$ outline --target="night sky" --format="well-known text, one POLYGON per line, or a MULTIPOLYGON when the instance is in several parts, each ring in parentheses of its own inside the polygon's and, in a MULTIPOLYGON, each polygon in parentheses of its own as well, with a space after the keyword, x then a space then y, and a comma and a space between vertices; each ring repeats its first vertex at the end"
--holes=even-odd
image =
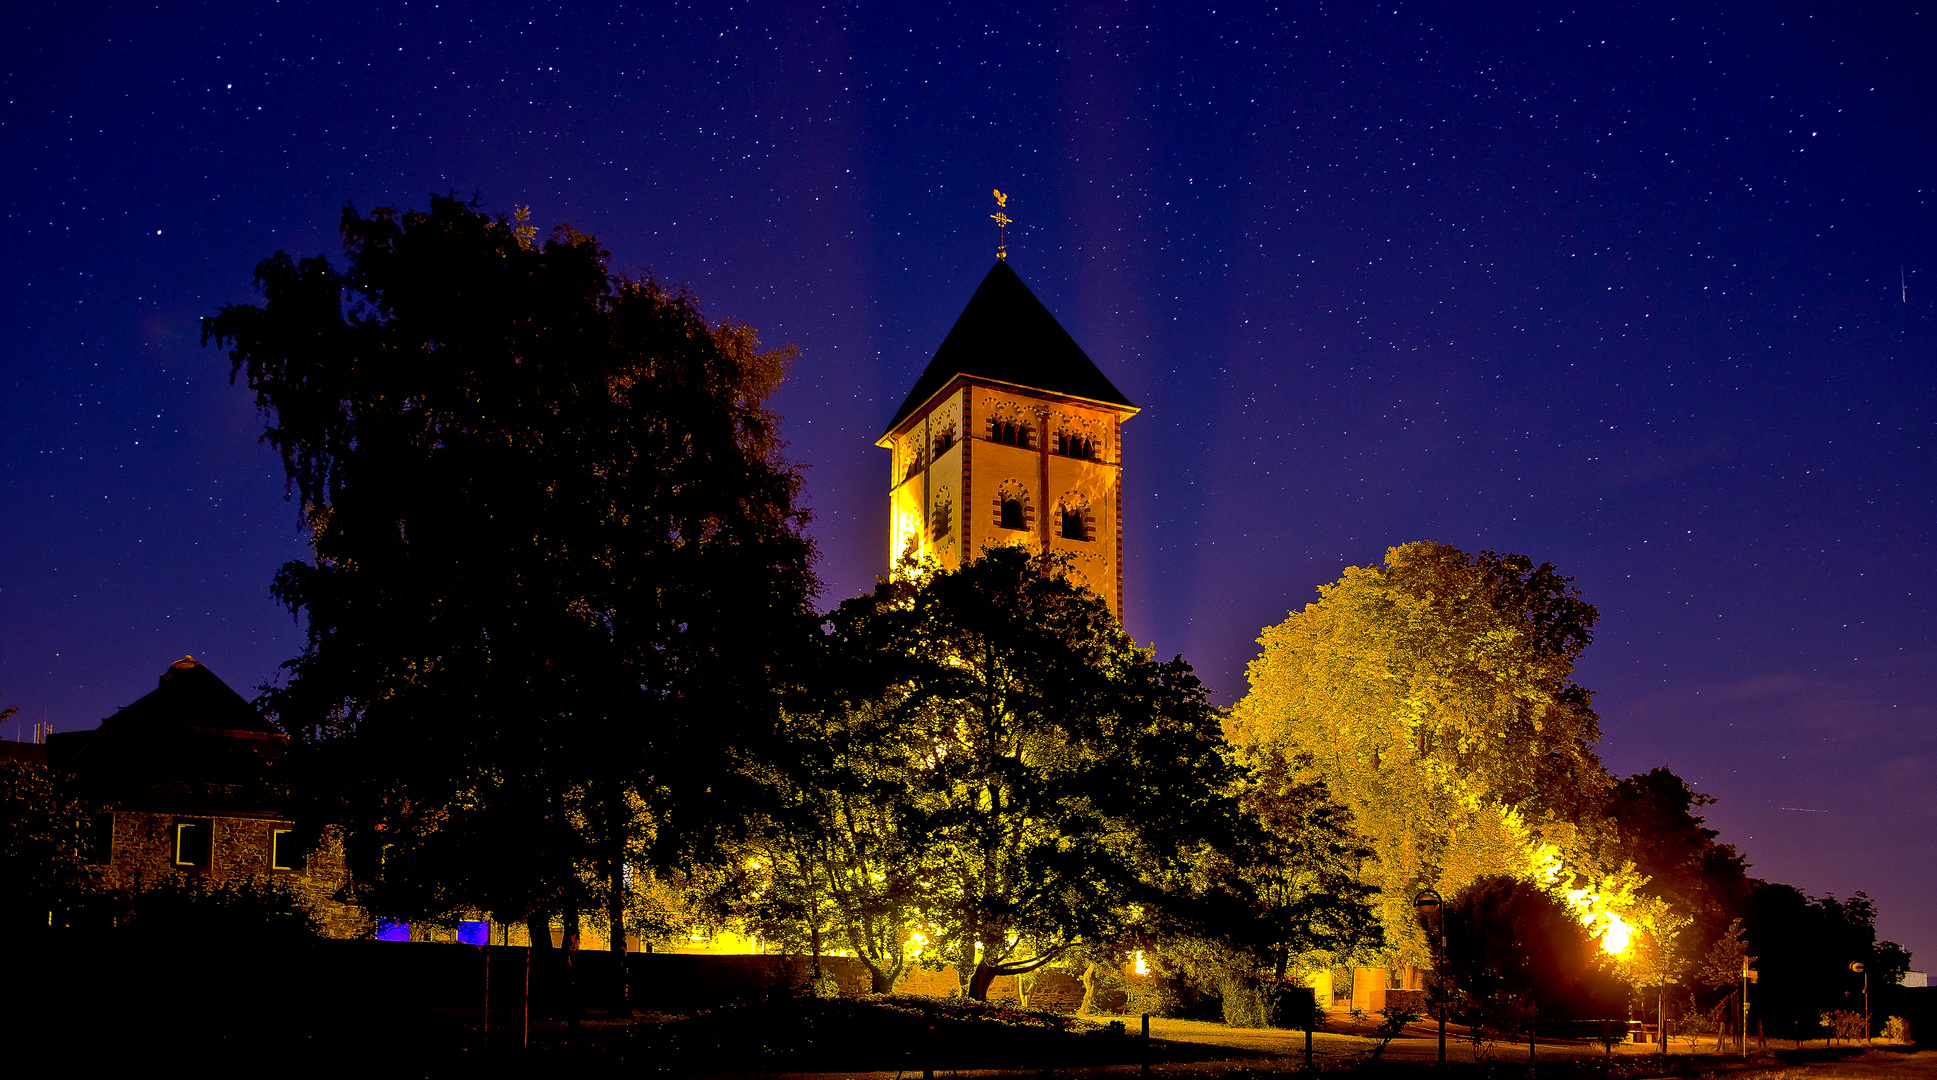
POLYGON ((1933 16, 1901 7, 1408 4, 1284 6, 680 5, 624 10, 283 3, 270 5, 42 5, 15 16, 0 122, 0 311, 0 703, 21 706, 5 735, 91 727, 189 652, 247 693, 301 646, 301 627, 268 596, 273 568, 304 553, 278 465, 222 353, 199 345, 198 317, 250 299, 253 264, 274 251, 335 256, 341 206, 419 206, 446 190, 598 235, 620 267, 692 287, 713 319, 732 317, 802 351, 778 405, 815 509, 826 605, 865 590, 886 564, 887 455, 873 443, 994 258, 993 187, 1010 193, 1010 262, 1142 413, 1125 425, 1126 621, 1137 639, 1191 659, 1224 703, 1241 695, 1256 635, 1343 572, 1412 539, 1524 553, 1570 573, 1603 617, 1578 678, 1598 693, 1605 762, 1620 775, 1666 764, 1720 800, 1708 817, 1765 878, 1878 900, 1881 932, 1937 965, 1937 676, 1933 326, 1937 262, 1933 16))

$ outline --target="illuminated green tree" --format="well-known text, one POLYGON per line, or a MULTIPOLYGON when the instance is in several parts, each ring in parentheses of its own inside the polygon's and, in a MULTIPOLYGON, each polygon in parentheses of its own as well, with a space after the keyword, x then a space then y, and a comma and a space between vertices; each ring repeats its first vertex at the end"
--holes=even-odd
POLYGON ((1392 548, 1381 567, 1355 568, 1320 590, 1320 599, 1262 634, 1263 653, 1249 666, 1250 692, 1228 718, 1227 733, 1249 763, 1280 759, 1324 784, 1348 809, 1376 857, 1366 863, 1367 881, 1380 887, 1383 919, 1400 959, 1419 964, 1427 960, 1412 908, 1413 894, 1430 885, 1451 896, 1468 883, 1493 874, 1532 879, 1553 873, 1552 855, 1582 850, 1577 823, 1597 813, 1607 781, 1593 751, 1599 730, 1588 692, 1571 681, 1573 664, 1588 643, 1597 614, 1553 567, 1515 555, 1469 554, 1451 546, 1421 542, 1392 548))
POLYGON ((537 917, 599 903, 622 946, 627 863, 704 855, 737 820, 747 795, 743 761, 773 730, 777 673, 811 621, 809 556, 796 470, 779 455, 778 418, 764 406, 782 377, 788 353, 761 351, 748 327, 706 322, 692 297, 610 273, 598 243, 563 226, 541 245, 519 227, 450 198, 433 198, 428 211, 343 212, 344 268, 278 253, 256 267, 262 305, 229 305, 204 324, 204 340, 229 346, 233 373, 254 390, 315 552, 279 572, 273 592, 307 620, 308 643, 264 702, 296 740, 315 815, 347 818, 352 861, 377 910, 430 916, 476 905, 505 918, 537 917))
POLYGON ((1186 662, 1157 660, 1130 640, 1099 598, 1067 581, 1055 560, 1001 547, 958 571, 907 574, 839 607, 829 621, 856 674, 848 699, 867 703, 894 737, 888 758, 901 786, 898 828, 925 863, 921 931, 937 954, 954 959, 969 997, 983 998, 996 976, 1028 974, 1084 945, 1114 943, 1129 934, 1141 911, 1167 904, 1189 881, 1205 850, 1225 842, 1236 813, 1237 773, 1224 758, 1217 714, 1186 662))
MULTIPOLYGON (((770 791, 769 812, 757 819, 744 856, 754 900, 749 915, 769 939, 818 958, 825 949, 844 949, 868 967, 874 993, 888 993, 916 959, 921 942, 914 936, 926 919, 938 866, 925 839, 917 800, 933 747, 915 732, 897 724, 879 703, 853 700, 837 692, 819 710, 788 713, 781 740, 762 776, 770 791)), ((838 633, 822 658, 838 666, 845 653, 838 633)))

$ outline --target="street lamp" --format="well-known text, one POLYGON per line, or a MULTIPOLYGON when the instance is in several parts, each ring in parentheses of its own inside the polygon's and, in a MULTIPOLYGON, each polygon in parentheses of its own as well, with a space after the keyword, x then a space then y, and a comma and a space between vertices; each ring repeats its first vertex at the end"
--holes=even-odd
POLYGON ((1866 1045, 1870 1040, 1871 1024, 1870 1005, 1868 991, 1868 982, 1866 965, 1861 962, 1852 962, 1849 966, 1850 971, 1862 975, 1865 1025, 1865 1039, 1866 1045))
POLYGON ((1438 1046, 1437 1064, 1444 1066, 1446 1058, 1446 1012, 1448 1001, 1446 989, 1445 958, 1446 937, 1442 897, 1436 891, 1429 889, 1418 894, 1415 900, 1415 906, 1422 918, 1432 917, 1436 929, 1437 947, 1435 958, 1435 969, 1439 986, 1438 1046))

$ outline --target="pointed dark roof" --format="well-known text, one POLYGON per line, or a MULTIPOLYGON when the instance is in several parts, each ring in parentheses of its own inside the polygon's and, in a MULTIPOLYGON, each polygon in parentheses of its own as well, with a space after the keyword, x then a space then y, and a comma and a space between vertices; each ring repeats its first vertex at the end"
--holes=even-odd
POLYGON ((172 664, 161 675, 156 689, 103 721, 104 726, 124 729, 174 727, 271 734, 280 734, 256 709, 204 665, 189 655, 172 664))
POLYGON ((988 273, 886 430, 891 432, 956 377, 963 375, 1126 407, 1133 407, 1033 294, 1005 260, 998 260, 988 273))
POLYGON ((86 795, 114 808, 171 813, 282 814, 284 797, 276 777, 277 763, 287 750, 287 740, 252 706, 198 660, 186 656, 163 671, 157 688, 105 720, 98 729, 54 734, 47 743, 49 762, 74 774, 86 795))

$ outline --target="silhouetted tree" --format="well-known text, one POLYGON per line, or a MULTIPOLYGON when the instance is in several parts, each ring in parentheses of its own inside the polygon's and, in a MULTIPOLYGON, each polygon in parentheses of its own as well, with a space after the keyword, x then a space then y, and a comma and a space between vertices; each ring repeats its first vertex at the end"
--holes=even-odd
POLYGON ((1682 778, 1664 766, 1614 783, 1598 823, 1610 839, 1609 863, 1633 862, 1635 872, 1648 880, 1637 889, 1640 895, 1660 898, 1691 921, 1676 947, 1682 962, 1697 964, 1730 935, 1730 928, 1744 912, 1751 891, 1744 857, 1731 845, 1716 843, 1717 831, 1705 827, 1696 810, 1714 803, 1714 797, 1693 791, 1682 778))
POLYGON ((781 457, 776 416, 765 408, 790 354, 760 351, 750 328, 706 322, 691 296, 609 272, 597 242, 562 225, 546 243, 452 198, 432 197, 428 211, 343 212, 344 268, 278 253, 256 267, 262 305, 228 305, 204 324, 204 340, 229 346, 233 373, 253 389, 312 540, 314 559, 284 566, 272 591, 308 621, 307 645, 263 703, 296 739, 311 791, 348 820, 352 863, 379 911, 433 916, 471 905, 516 920, 603 903, 616 949, 623 947, 626 864, 691 858, 738 818, 743 755, 763 745, 773 726, 772 671, 810 621, 810 559, 796 469, 781 457))
POLYGON ((1464 1013, 1475 1023, 1505 1030, 1536 1015, 1554 1018, 1602 1018, 1618 1015, 1627 992, 1613 974, 1595 939, 1563 902, 1532 882, 1493 876, 1472 884, 1450 903, 1446 912, 1448 976, 1464 1013))
POLYGON ((102 894, 102 884, 88 857, 96 826, 86 803, 66 788, 60 775, 41 765, 0 758, 0 925, 29 932, 64 927, 85 916, 102 894))
POLYGON ((1893 942, 1877 942, 1874 929, 1876 909, 1861 891, 1843 902, 1829 895, 1813 899, 1792 886, 1753 880, 1746 920, 1749 953, 1756 956, 1760 980, 1750 991, 1751 1023, 1761 1022, 1769 1034, 1804 1039, 1816 1035, 1820 1013, 1841 1010, 1861 1012, 1862 976, 1848 970, 1853 961, 1871 966, 1872 1010, 1880 1020, 1888 991, 1909 967, 1910 955, 1893 942))

